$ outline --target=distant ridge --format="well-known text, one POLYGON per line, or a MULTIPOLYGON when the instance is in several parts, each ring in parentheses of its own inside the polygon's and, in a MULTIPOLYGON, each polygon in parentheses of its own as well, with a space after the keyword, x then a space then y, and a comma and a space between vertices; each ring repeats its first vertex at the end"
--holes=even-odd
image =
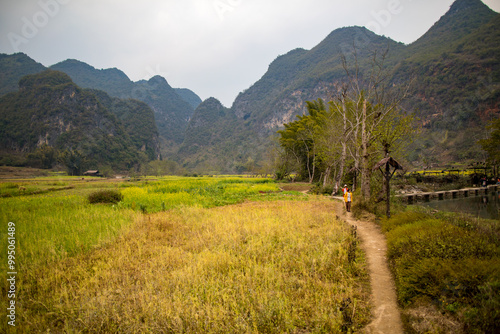
POLYGON ((134 84, 125 73, 115 68, 99 70, 83 62, 73 59, 69 59, 51 66, 50 67, 51 69, 60 71, 66 73, 80 86, 84 88, 89 88, 102 90, 115 97, 124 98, 131 98, 134 84))
POLYGON ((453 3, 448 11, 422 36, 409 46, 406 51, 409 54, 413 53, 416 48, 421 54, 423 49, 427 52, 438 53, 446 49, 452 48, 457 43, 465 36, 472 33, 492 20, 498 14, 493 11, 480 0, 458 0, 453 3))
POLYGON ((199 96, 189 89, 185 88, 174 88, 175 92, 185 101, 189 103, 193 108, 194 109, 196 109, 202 102, 201 98, 199 96))

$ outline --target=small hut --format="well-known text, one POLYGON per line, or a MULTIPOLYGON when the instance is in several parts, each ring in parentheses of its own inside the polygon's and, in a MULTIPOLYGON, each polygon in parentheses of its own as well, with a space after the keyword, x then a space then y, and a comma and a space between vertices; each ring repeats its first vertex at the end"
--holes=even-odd
POLYGON ((94 176, 99 177, 103 176, 99 173, 99 170, 89 170, 83 173, 84 176, 94 176))

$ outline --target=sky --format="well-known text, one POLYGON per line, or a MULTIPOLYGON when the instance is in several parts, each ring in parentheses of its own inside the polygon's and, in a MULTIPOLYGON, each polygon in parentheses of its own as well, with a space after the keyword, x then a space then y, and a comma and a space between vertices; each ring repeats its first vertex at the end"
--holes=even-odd
MULTIPOLYGON (((204 100, 210 97, 218 98, 225 106, 230 107, 238 93, 248 88, 263 76, 274 59, 296 48, 311 49, 335 29, 350 26, 364 26, 378 34, 409 45, 416 40, 447 12, 454 0, 243 0, 0 0, 0 53, 12 54, 21 51, 47 67, 67 59, 78 59, 98 69, 119 68, 132 80, 136 81, 162 75, 173 88, 189 88, 204 100)), ((483 2, 496 12, 500 12, 500 0, 484 0, 483 2)))

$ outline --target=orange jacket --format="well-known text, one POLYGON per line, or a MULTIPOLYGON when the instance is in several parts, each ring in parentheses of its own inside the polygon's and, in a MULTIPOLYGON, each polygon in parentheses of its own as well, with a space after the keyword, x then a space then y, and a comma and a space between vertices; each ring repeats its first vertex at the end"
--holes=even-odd
POLYGON ((348 191, 344 193, 344 201, 347 202, 352 202, 352 192, 348 191))

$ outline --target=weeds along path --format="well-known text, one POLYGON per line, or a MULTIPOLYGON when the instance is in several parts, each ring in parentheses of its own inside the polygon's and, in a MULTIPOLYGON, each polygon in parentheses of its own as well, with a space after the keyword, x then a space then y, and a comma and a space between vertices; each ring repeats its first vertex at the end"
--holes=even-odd
POLYGON ((366 255, 368 270, 370 276, 371 294, 373 306, 372 322, 365 328, 364 332, 376 334, 380 333, 385 334, 397 334, 404 333, 398 306, 394 282, 388 266, 386 257, 387 247, 385 237, 374 223, 367 221, 358 221, 352 217, 351 213, 344 213, 342 203, 338 203, 337 210, 338 214, 351 225, 356 227, 358 235, 362 242, 362 247, 366 255))

